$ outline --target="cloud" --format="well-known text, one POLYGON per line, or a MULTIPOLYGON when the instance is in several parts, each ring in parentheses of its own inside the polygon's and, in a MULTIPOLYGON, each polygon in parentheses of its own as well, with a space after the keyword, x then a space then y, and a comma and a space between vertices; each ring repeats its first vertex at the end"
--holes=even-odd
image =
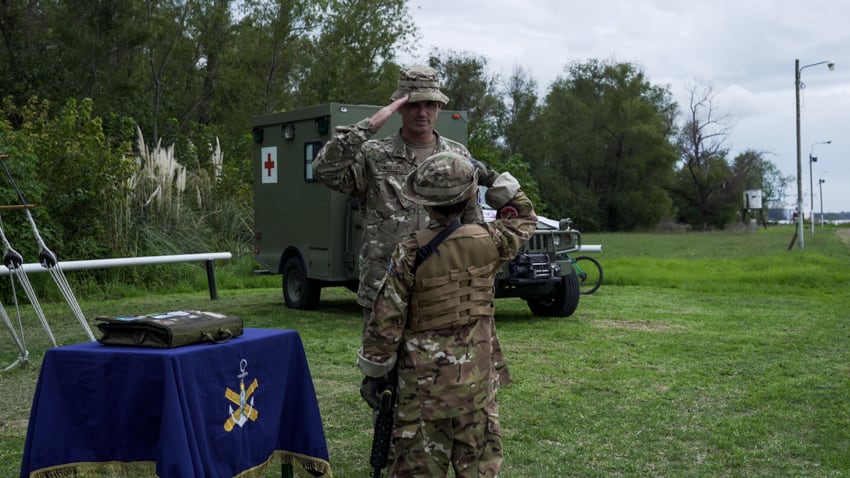
MULTIPOLYGON (((736 152, 751 149, 773 152, 776 165, 787 175, 796 175, 795 58, 803 66, 827 60, 836 62, 836 70, 831 72, 823 65, 802 70, 801 111, 801 151, 807 157, 811 143, 827 138, 834 142, 822 152, 824 170, 829 169, 829 184, 835 189, 824 187, 824 204, 826 211, 850 210, 850 189, 838 186, 850 183, 850 162, 840 159, 850 157, 850 139, 844 140, 850 112, 850 33, 846 27, 850 4, 840 0, 812 0, 804 3, 788 0, 771 0, 682 2, 675 0, 600 0, 584 2, 565 2, 561 0, 526 0, 522 2, 503 0, 411 0, 409 10, 423 37, 416 59, 423 60, 432 48, 469 52, 486 57, 492 73, 508 77, 516 66, 523 67, 537 82, 543 97, 554 79, 564 76, 567 64, 594 58, 634 63, 642 68, 652 84, 669 85, 677 102, 687 105, 687 85, 696 82, 709 83, 717 94, 718 108, 733 115, 737 123, 727 144, 736 152)), ((803 175, 808 203, 808 164, 803 175)), ((818 177, 820 162, 812 173, 818 177)), ((796 198, 796 188, 788 193, 796 198)))

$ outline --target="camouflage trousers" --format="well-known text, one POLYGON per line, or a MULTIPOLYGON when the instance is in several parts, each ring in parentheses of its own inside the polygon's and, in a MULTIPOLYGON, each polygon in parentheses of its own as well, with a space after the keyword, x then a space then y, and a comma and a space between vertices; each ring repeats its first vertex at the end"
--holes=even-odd
POLYGON ((445 477, 451 464, 456 478, 497 477, 503 459, 497 402, 494 400, 484 408, 454 418, 413 422, 398 422, 393 432, 393 445, 394 459, 390 467, 390 477, 445 477))

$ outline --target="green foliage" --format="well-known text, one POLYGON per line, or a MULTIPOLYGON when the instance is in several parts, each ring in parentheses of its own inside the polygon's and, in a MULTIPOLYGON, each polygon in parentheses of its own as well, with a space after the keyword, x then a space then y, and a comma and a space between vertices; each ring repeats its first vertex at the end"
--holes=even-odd
MULTIPOLYGON (((0 123, 0 149, 9 156, 6 163, 27 202, 38 205, 31 213, 47 248, 64 260, 75 260, 200 252, 221 249, 236 252, 248 250, 252 235, 251 191, 244 181, 246 165, 227 160, 211 128, 198 125, 191 135, 174 135, 183 141, 182 165, 176 156, 174 145, 149 147, 130 120, 112 115, 104 129, 100 119, 92 116, 92 102, 71 100, 53 116, 49 102, 34 98, 19 109, 9 98, 4 104, 3 119, 0 123), (138 136, 138 157, 132 153, 132 137, 125 137, 131 131, 138 136), (12 119, 20 125, 19 129, 12 128, 12 119)), ((33 239, 25 216, 15 211, 4 215, 3 227, 14 249, 22 254, 26 262, 37 262, 39 248, 33 239)), ((101 283, 123 277, 144 278, 143 271, 84 274, 87 280, 101 283)), ((22 201, 9 181, 0 186, 0 202, 19 205, 22 201)), ((147 281, 154 284, 163 281, 151 267, 147 281)), ((240 147, 249 148, 249 141, 246 135, 240 147)))
POLYGON ((593 60, 585 63, 572 63, 567 77, 558 79, 552 86, 535 124, 539 137, 536 147, 523 154, 531 165, 548 207, 545 212, 556 217, 571 217, 586 230, 631 230, 641 225, 654 224, 670 212, 671 203, 664 190, 671 180, 672 167, 676 160, 675 151, 667 140, 673 128, 671 111, 676 110, 668 90, 649 84, 641 70, 631 64, 593 60))
POLYGON ((748 149, 734 158, 733 167, 735 171, 739 171, 742 176, 745 190, 762 190, 763 208, 780 207, 784 204, 786 187, 793 181, 794 176, 784 176, 775 164, 766 158, 767 153, 748 149))
MULTIPOLYGON (((26 203, 35 205, 40 204, 44 189, 38 178, 37 162, 33 158, 33 154, 29 146, 11 126, 6 114, 0 122, 0 154, 6 155, 6 159, 1 159, 10 172, 21 192, 26 191, 26 203)), ((25 260, 35 260, 40 249, 33 239, 31 227, 22 211, 2 211, 0 228, 6 241, 4 243, 4 253, 9 249, 14 250, 21 254, 25 260)), ((6 206, 23 204, 4 169, 0 174, 0 204, 6 206)), ((37 207, 29 211, 38 225, 47 220, 46 209, 37 207)), ((49 241, 54 235, 53 228, 47 227, 41 230, 42 237, 49 241)), ((4 104, 4 111, 8 112, 11 108, 7 100, 4 104)))
POLYGON ((696 170, 687 166, 678 171, 675 178, 673 189, 677 193, 674 198, 681 222, 704 228, 717 228, 721 229, 727 224, 733 221, 738 210, 739 201, 732 201, 736 196, 737 191, 727 188, 731 172, 729 165, 723 157, 712 157, 703 161, 703 166, 696 170))
POLYGON ((507 81, 505 92, 507 104, 506 114, 503 120, 504 128, 504 141, 511 154, 518 154, 523 151, 532 152, 538 147, 538 136, 535 127, 536 119, 540 109, 537 103, 537 83, 521 68, 516 68, 507 81))
POLYGON ((739 219, 743 205, 742 201, 744 190, 759 189, 763 191, 765 200, 763 207, 768 208, 768 202, 776 204, 783 196, 788 179, 783 177, 774 165, 765 158, 765 153, 752 150, 748 150, 740 154, 731 162, 727 159, 728 149, 723 145, 731 129, 731 121, 727 115, 718 114, 714 94, 709 86, 694 86, 691 90, 691 97, 687 116, 678 134, 677 141, 681 162, 670 191, 677 209, 679 220, 696 228, 711 229, 722 229, 739 219))
POLYGON ((308 54, 301 57, 300 72, 302 79, 298 86, 299 94, 295 101, 296 106, 307 106, 332 101, 345 103, 386 104, 395 88, 399 70, 394 64, 397 49, 407 50, 416 29, 409 16, 406 2, 402 0, 370 0, 366 1, 332 0, 329 4, 316 36, 310 40, 308 54))
POLYGON ((250 197, 240 181, 222 181, 223 173, 235 171, 232 167, 224 168, 225 162, 217 137, 211 151, 193 146, 189 149, 195 153, 186 166, 177 160, 174 144, 165 148, 159 141, 155 147, 148 147, 140 130, 138 142, 140 164, 129 181, 124 211, 117 219, 121 229, 120 237, 134 239, 125 246, 130 255, 174 254, 209 251, 214 248, 225 247, 236 252, 244 250, 251 237, 252 215, 250 197))
POLYGON ((762 191, 764 200, 761 207, 765 210, 773 205, 782 204, 777 200, 785 195, 779 191, 783 190, 789 179, 782 177, 774 164, 764 158, 764 153, 753 151, 746 151, 736 157, 731 164, 722 156, 712 156, 697 162, 686 162, 676 174, 672 189, 680 221, 698 228, 707 228, 722 229, 739 220, 743 207, 744 191, 755 189, 762 191))
MULTIPOLYGON (((133 161, 123 154, 131 148, 126 138, 122 142, 118 137, 107 138, 102 129, 100 118, 92 116, 92 100, 78 101, 71 99, 52 117, 49 102, 33 98, 19 109, 10 101, 6 102, 4 112, 7 126, 11 117, 20 122, 20 129, 7 130, 5 142, 16 150, 7 163, 26 202, 38 205, 33 214, 47 246, 61 257, 77 259, 103 257, 111 252, 109 241, 102 241, 112 233, 106 212, 114 205, 117 196, 124 194, 121 185, 128 179, 133 161)), ((14 191, 9 184, 5 189, 7 199, 14 191)))
MULTIPOLYGON (((464 52, 449 51, 445 52, 433 50, 429 59, 429 65, 438 71, 444 85, 442 89, 450 99, 449 108, 467 111, 469 118, 468 147, 473 156, 499 172, 508 171, 516 177, 539 211, 545 208, 536 180, 531 174, 529 166, 518 153, 513 153, 503 140, 504 136, 503 127, 508 110, 501 100, 496 88, 497 78, 489 75, 486 70, 487 62, 485 58, 464 52)), ((517 96, 531 94, 522 90, 517 96)), ((534 98, 532 94, 529 98, 532 103, 534 98)))
POLYGON ((0 45, 3 53, 0 57, 0 88, 5 94, 13 97, 15 103, 24 104, 32 97, 44 98, 52 105, 63 105, 70 98, 94 98, 95 115, 106 115, 113 112, 122 115, 135 115, 138 120, 144 120, 137 113, 145 107, 144 95, 138 94, 145 88, 144 73, 150 69, 143 56, 143 50, 149 43, 152 23, 145 21, 144 13, 147 9, 144 2, 137 0, 128 1, 84 2, 55 1, 15 2, 3 6, 0 14, 4 41, 0 45))
POLYGON ((498 128, 505 113, 505 106, 502 102, 496 90, 497 78, 487 73, 487 62, 486 58, 466 52, 449 51, 443 52, 435 50, 431 52, 428 64, 435 69, 442 80, 442 90, 450 99, 447 108, 467 111, 473 131, 479 131, 489 136, 491 140, 497 139, 501 134, 498 128))
POLYGON ((241 3, 240 20, 234 27, 234 33, 239 39, 225 55, 225 61, 217 84, 215 101, 220 103, 222 123, 233 124, 227 130, 233 135, 240 127, 244 133, 248 119, 254 115, 265 114, 292 108, 298 100, 296 85, 302 75, 298 73, 301 61, 309 61, 297 53, 309 52, 311 35, 322 21, 322 13, 329 2, 308 0, 281 2, 249 0, 241 3))

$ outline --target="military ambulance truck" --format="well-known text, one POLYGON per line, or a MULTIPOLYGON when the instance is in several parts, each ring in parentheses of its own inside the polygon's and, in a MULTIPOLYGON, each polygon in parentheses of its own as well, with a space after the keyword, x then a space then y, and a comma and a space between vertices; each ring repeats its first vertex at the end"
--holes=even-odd
MULTIPOLYGON (((261 267, 257 274, 281 274, 283 295, 287 306, 294 309, 317 309, 322 288, 342 286, 356 292, 359 278, 358 261, 362 237, 361 207, 357 198, 336 192, 316 181, 313 174, 312 162, 338 125, 352 124, 375 113, 379 106, 328 103, 301 109, 253 117, 252 124, 254 147, 254 215, 255 259, 261 267)), ((542 217, 536 233, 521 253, 496 275, 496 297, 519 297, 526 300, 535 316, 570 316, 576 308, 579 300, 579 284, 567 254, 579 249, 581 234, 564 222, 550 221, 542 217)), ((447 137, 466 144, 466 112, 443 110, 438 118, 435 129, 447 137)), ((381 138, 395 133, 401 126, 399 115, 394 115, 373 138, 381 138)), ((495 212, 483 202, 483 194, 478 194, 487 220, 495 219, 495 212)))

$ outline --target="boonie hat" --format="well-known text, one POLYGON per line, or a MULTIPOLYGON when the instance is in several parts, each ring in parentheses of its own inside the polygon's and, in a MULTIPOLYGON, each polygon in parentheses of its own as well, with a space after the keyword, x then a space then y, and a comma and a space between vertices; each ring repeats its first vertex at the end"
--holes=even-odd
POLYGON ((398 100, 404 96, 409 94, 408 103, 426 101, 436 101, 446 105, 450 99, 440 91, 440 86, 436 71, 432 68, 424 65, 417 65, 401 70, 399 74, 398 87, 391 97, 392 101, 398 100))
POLYGON ((415 169, 406 176, 402 189, 403 195, 412 202, 427 206, 438 206, 456 204, 472 196, 472 192, 477 191, 477 170, 473 165, 469 158, 454 152, 446 151, 430 156, 415 169))

